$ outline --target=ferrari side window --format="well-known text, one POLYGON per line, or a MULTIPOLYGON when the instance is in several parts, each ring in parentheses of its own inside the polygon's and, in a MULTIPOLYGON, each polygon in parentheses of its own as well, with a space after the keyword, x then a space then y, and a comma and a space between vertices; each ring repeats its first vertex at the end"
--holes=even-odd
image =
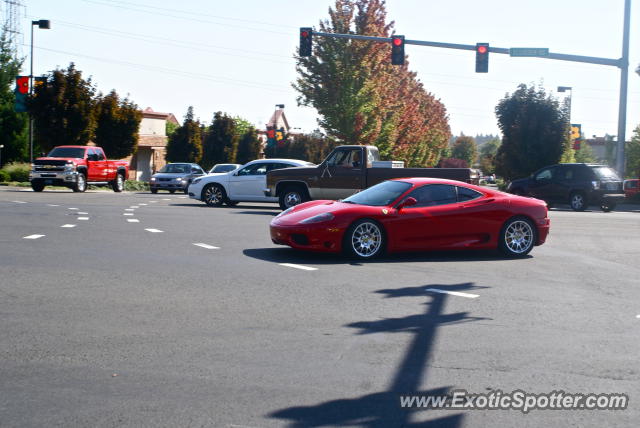
POLYGON ((457 196, 455 186, 440 184, 432 184, 423 186, 413 191, 409 196, 416 199, 417 203, 414 207, 424 207, 441 205, 455 203, 457 202, 457 196))
POLYGON ((458 202, 463 202, 468 201, 479 198, 484 195, 482 195, 482 193, 475 191, 475 190, 464 187, 456 186, 458 198, 458 202))

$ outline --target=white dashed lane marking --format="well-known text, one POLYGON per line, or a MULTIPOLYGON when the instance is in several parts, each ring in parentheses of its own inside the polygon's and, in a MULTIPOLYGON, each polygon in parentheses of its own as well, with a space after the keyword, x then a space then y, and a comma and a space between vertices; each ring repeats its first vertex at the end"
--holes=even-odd
POLYGON ((61 205, 53 204, 47 204, 47 206, 52 207, 58 207, 61 205))
POLYGON ((130 212, 135 211, 135 210, 131 208, 128 208, 123 210, 126 211, 130 212))
POLYGON ((59 227, 64 228, 72 228, 77 226, 74 224, 65 224, 59 227))
POLYGON ((31 235, 23 237, 23 239, 38 239, 43 237, 47 235, 35 234, 33 235, 31 235))
POLYGON ((161 200, 166 201, 170 201, 172 200, 168 198, 164 198, 161 200))
POLYGON ((28 202, 22 201, 12 201, 12 202, 20 204, 25 204, 28 202))
POLYGON ((147 204, 145 203, 140 203, 139 206, 147 206, 147 204))
POLYGON ((87 212, 80 212, 80 211, 76 214, 81 215, 86 215, 89 213, 87 212))
POLYGON ((73 207, 71 207, 67 209, 71 210, 79 210, 79 208, 73 207))
POLYGON ((136 209, 140 207, 136 205, 135 205, 129 207, 132 209, 136 209))
POLYGON ((479 295, 467 293, 458 292, 454 291, 444 290, 432 288, 426 288, 425 291, 429 292, 433 292, 443 294, 447 294, 456 296, 460 297, 471 298, 475 298, 479 297, 479 295))
POLYGON ((302 265, 287 263, 280 263, 279 265, 287 267, 295 268, 297 269, 309 271, 314 271, 319 269, 316 268, 302 265))
POLYGON ((139 220, 137 219, 127 219, 128 222, 133 223, 139 223, 139 220))
POLYGON ((163 231, 161 230, 150 228, 148 228, 146 229, 145 230, 152 233, 163 233, 163 231))
POLYGON ((135 214, 133 213, 125 213, 122 215, 127 216, 132 216, 135 214))
POLYGON ((85 221, 90 219, 89 218, 89 217, 79 217, 76 219, 81 220, 85 221))
POLYGON ((218 247, 203 243, 193 243, 194 246, 203 247, 201 248, 210 249, 219 249, 219 247, 218 247))

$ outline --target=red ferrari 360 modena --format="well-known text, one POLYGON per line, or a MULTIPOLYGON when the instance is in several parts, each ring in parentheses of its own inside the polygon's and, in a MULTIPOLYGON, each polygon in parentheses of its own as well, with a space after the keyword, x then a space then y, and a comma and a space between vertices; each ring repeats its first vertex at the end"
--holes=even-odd
POLYGON ((277 244, 287 245, 297 249, 326 252, 345 252, 361 259, 370 259, 386 251, 391 252, 454 249, 500 249, 506 256, 515 257, 527 255, 534 246, 543 244, 549 232, 550 224, 545 201, 517 196, 456 181, 428 178, 409 178, 385 181, 340 201, 315 200, 286 209, 271 221, 270 228, 272 241, 277 244))

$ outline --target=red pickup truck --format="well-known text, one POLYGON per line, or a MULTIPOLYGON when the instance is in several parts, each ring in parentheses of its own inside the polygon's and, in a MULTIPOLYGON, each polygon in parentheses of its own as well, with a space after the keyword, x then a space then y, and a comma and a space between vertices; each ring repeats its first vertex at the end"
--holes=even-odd
POLYGON ((124 161, 107 160, 102 148, 93 146, 57 146, 47 156, 35 159, 29 177, 32 188, 35 192, 40 192, 48 185, 52 185, 69 187, 75 192, 84 192, 88 184, 97 185, 110 185, 116 193, 124 190, 124 182, 128 173, 129 163, 124 161))

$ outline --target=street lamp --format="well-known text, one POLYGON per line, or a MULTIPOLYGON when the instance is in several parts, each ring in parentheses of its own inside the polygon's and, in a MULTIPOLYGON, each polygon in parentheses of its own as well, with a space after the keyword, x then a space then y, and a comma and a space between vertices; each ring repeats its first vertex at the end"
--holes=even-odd
MULTIPOLYGON (((32 22, 31 31, 30 56, 30 76, 29 74, 30 81, 30 85, 29 94, 32 95, 33 93, 33 48, 34 46, 33 41, 34 35, 33 28, 37 25, 41 29, 50 29, 50 20, 37 20, 32 22)), ((30 117, 29 122, 29 136, 30 158, 30 162, 33 163, 33 119, 34 118, 30 117)))

